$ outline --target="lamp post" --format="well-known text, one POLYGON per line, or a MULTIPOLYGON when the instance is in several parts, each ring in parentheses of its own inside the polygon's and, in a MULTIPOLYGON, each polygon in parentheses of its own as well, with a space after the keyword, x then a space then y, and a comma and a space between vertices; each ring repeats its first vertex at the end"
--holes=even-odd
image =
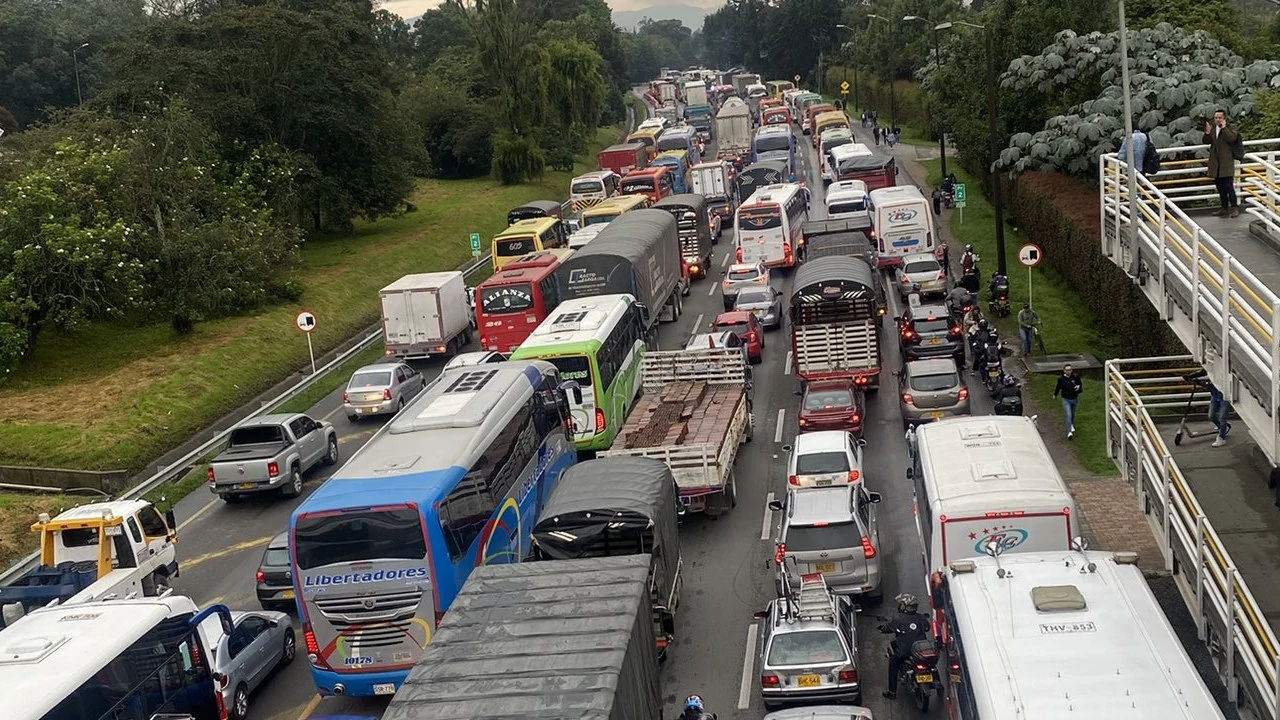
MULTIPOLYGON (((837 28, 846 30, 850 32, 850 60, 852 61, 854 74, 854 107, 856 111, 860 108, 859 97, 859 92, 858 67, 855 54, 856 52, 856 30, 849 26, 842 24, 836 24, 837 28)), ((846 80, 847 78, 847 68, 846 70, 846 80)), ((1280 2, 1280 0, 1275 1, 1280 2)))
POLYGON ((83 103, 80 78, 78 68, 78 52, 90 46, 86 41, 73 50, 73 64, 77 93, 78 104, 82 105, 83 103))
POLYGON ((997 82, 994 34, 988 26, 960 21, 938 23, 934 28, 935 32, 950 29, 955 26, 963 26, 984 30, 987 58, 987 97, 989 124, 990 161, 988 167, 991 183, 991 188, 995 225, 995 235, 998 271, 1003 275, 1007 275, 1002 193, 996 173, 992 167, 999 156, 998 120, 997 115, 997 82))
MULTIPOLYGON (((947 176, 945 132, 939 129, 940 168, 943 179, 947 176)), ((933 27, 931 31, 934 55, 935 73, 942 62, 939 49, 938 32, 937 28, 933 27)), ((913 15, 904 16, 903 21, 908 22, 929 22, 926 18, 913 15)), ((932 124, 932 116, 931 109, 927 106, 926 110, 932 124)))
MULTIPOLYGON (((896 93, 893 82, 892 68, 886 62, 886 74, 890 92, 891 107, 890 110, 890 125, 892 129, 897 126, 896 119, 896 93)), ((868 14, 868 18, 882 21, 889 25, 891 35, 893 34, 894 24, 891 20, 885 17, 874 14, 868 14)))

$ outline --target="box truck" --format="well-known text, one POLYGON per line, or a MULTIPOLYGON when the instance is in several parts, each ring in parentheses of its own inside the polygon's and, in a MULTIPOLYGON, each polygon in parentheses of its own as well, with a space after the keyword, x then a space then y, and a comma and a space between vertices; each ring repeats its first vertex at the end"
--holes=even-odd
POLYGON ((473 319, 463 274, 457 271, 408 274, 379 291, 386 355, 398 359, 418 359, 456 354, 470 341, 473 319))

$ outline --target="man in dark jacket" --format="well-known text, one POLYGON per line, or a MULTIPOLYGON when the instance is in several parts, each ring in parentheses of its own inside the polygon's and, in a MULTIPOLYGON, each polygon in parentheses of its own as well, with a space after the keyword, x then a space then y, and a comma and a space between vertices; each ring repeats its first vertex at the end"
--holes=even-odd
POLYGON ((1074 416, 1076 411, 1078 399, 1082 391, 1082 381, 1079 375, 1075 374, 1071 365, 1064 365, 1062 373, 1057 380, 1053 395, 1061 398, 1064 415, 1064 422, 1067 432, 1067 439, 1073 439, 1074 433, 1074 416))
POLYGON ((1209 146, 1209 152, 1207 173, 1214 183, 1219 195, 1221 207, 1216 216, 1236 218, 1239 214, 1239 200, 1234 186, 1235 160, 1232 147, 1239 138, 1237 130, 1228 124, 1225 110, 1217 110, 1212 121, 1205 122, 1203 142, 1209 146))

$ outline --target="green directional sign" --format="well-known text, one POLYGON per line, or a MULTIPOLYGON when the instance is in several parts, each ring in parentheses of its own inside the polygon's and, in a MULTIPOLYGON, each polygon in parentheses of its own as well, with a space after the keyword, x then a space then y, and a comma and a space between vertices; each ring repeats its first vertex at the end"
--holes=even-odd
POLYGON ((954 184, 954 198, 957 203, 964 203, 967 199, 967 195, 966 186, 961 183, 954 184))
POLYGON ((480 233, 470 233, 470 248, 472 252, 472 255, 478 257, 480 253, 481 244, 480 233))

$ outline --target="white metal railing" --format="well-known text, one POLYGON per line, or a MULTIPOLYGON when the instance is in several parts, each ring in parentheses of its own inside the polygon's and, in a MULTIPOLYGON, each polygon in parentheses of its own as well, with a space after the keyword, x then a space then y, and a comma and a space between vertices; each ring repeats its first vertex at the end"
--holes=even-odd
MULTIPOLYGON (((1139 280, 1145 294, 1197 360, 1204 365, 1214 383, 1224 391, 1256 441, 1273 463, 1280 462, 1280 427, 1275 409, 1280 406, 1280 372, 1275 368, 1280 351, 1280 298, 1195 221, 1187 211, 1216 204, 1217 192, 1205 174, 1206 160, 1201 156, 1207 145, 1159 150, 1164 162, 1155 179, 1137 176, 1137 243, 1134 247, 1127 231, 1131 214, 1125 162, 1114 154, 1102 156, 1099 168, 1102 253, 1139 280)), ((1237 178, 1246 212, 1266 224, 1280 227, 1277 202, 1280 198, 1280 174, 1276 162, 1280 139, 1246 141, 1248 153, 1237 178)))
POLYGON ((1107 451, 1138 494, 1139 505, 1151 526, 1163 555, 1165 566, 1177 582, 1198 631, 1198 637, 1208 646, 1232 702, 1251 709, 1257 717, 1272 720, 1280 719, 1280 644, 1236 565, 1172 457, 1151 413, 1185 407, 1190 388, 1182 376, 1199 368, 1191 356, 1180 356, 1107 361, 1105 369, 1107 451))

